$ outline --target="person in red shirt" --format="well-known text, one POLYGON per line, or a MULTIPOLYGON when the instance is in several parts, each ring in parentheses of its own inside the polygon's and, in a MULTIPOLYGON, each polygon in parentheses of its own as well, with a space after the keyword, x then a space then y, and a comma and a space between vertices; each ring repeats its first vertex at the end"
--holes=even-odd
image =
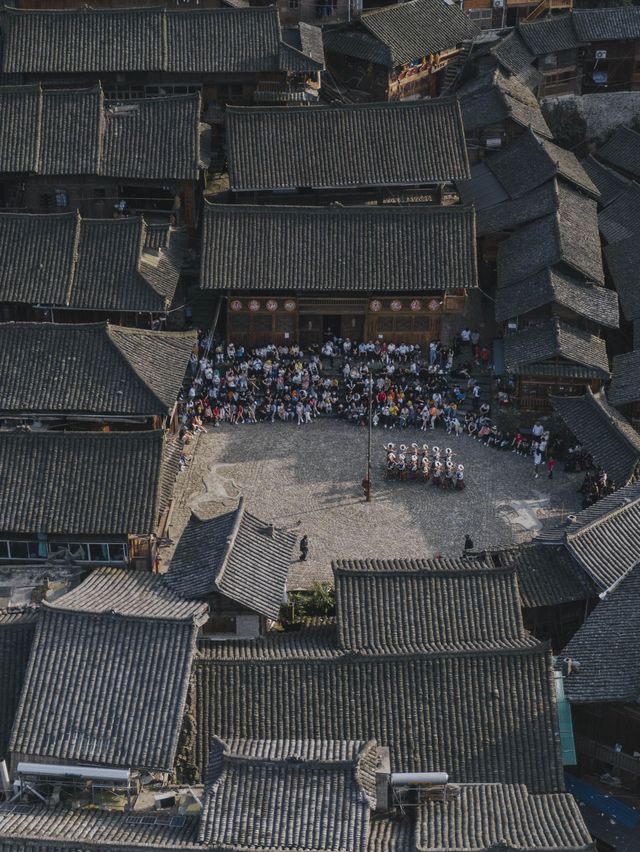
POLYGON ((553 478, 553 473, 557 462, 551 455, 547 461, 548 478, 551 479, 553 478))

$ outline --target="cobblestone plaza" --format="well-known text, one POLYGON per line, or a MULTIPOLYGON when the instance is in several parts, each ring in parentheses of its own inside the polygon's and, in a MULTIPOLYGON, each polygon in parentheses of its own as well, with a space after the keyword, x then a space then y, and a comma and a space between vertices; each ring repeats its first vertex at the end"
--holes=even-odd
POLYGON ((192 510, 202 517, 211 517, 231 508, 243 494, 249 511, 264 521, 309 535, 309 560, 292 564, 288 586, 293 589, 331 578, 331 560, 339 558, 406 558, 460 555, 467 532, 477 547, 503 546, 528 540, 537 526, 555 523, 580 507, 580 474, 566 474, 557 469, 553 481, 545 476, 534 480, 532 458, 493 450, 466 436, 447 438, 442 429, 434 432, 374 430, 372 442, 373 500, 368 504, 364 501, 361 482, 366 470, 367 430, 334 420, 319 420, 305 427, 276 423, 221 427, 201 435, 192 449, 190 465, 179 477, 170 535, 176 541, 192 510), (383 445, 387 440, 452 445, 457 461, 464 463, 467 487, 464 492, 444 492, 427 482, 385 482, 383 445))

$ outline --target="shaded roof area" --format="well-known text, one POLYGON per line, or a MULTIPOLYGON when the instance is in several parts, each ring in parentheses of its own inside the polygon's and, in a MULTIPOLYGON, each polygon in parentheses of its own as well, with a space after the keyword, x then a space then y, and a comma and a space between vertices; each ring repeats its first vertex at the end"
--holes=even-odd
POLYGON ((564 525, 541 530, 536 537, 543 544, 565 544, 576 561, 591 578, 600 590, 607 590, 620 581, 629 570, 637 563, 640 550, 640 483, 635 483, 621 488, 601 499, 591 506, 568 518, 564 525))
POLYGON ((498 287, 496 292, 495 313, 497 321, 503 321, 519 315, 523 315, 547 304, 556 303, 596 323, 617 329, 619 322, 618 298, 616 292, 597 285, 592 285, 552 268, 545 268, 531 276, 506 287, 498 287))
POLYGON ((583 9, 575 10, 572 14, 572 21, 578 39, 583 42, 635 39, 640 38, 640 8, 633 6, 618 6, 616 7, 583 9))
POLYGON ((551 180, 532 190, 523 197, 512 199, 508 198, 485 209, 478 210, 477 217, 477 232, 478 236, 488 235, 510 230, 544 216, 555 214, 557 203, 557 184, 556 180, 551 180))
POLYGON ((365 11, 358 22, 335 31, 327 30, 325 36, 325 44, 328 49, 391 68, 403 65, 413 60, 454 48, 464 40, 471 39, 478 33, 478 27, 454 4, 448 4, 443 0, 410 0, 406 3, 365 11), (357 37, 363 31, 370 37, 365 40, 357 37), (336 40, 333 31, 339 36, 336 40))
POLYGON ((113 72, 163 72, 201 74, 224 73, 254 73, 284 70, 316 70, 323 66, 303 48, 292 53, 282 39, 277 8, 248 7, 188 10, 186 14, 179 10, 142 8, 38 10, 4 9, 0 14, 0 30, 3 42, 1 71, 10 74, 59 74, 113 72))
POLYGON ((184 258, 185 234, 169 227, 160 229, 148 225, 142 217, 102 220, 83 219, 76 213, 34 215, 30 214, 0 213, 0 302, 63 306, 81 310, 163 312, 173 299, 184 258))
POLYGON ((317 850, 321 852, 366 852, 371 808, 375 805, 375 773, 378 762, 378 748, 374 742, 293 741, 257 742, 234 740, 228 744, 216 737, 213 742, 199 838, 209 848, 232 849, 317 850))
POLYGON ((523 21, 518 26, 518 30, 529 51, 536 56, 576 49, 581 42, 577 35, 573 25, 573 15, 569 13, 560 15, 554 15, 530 22, 523 21))
POLYGON ((616 356, 613 361, 612 376, 612 381, 608 391, 609 402, 613 405, 620 406, 640 401, 640 348, 631 352, 616 356))
POLYGON ((23 607, 19 608, 0 609, 0 682, 3 686, 0 690, 0 761, 8 757, 8 743, 26 672, 36 625, 38 611, 33 607, 23 607))
POLYGON ((557 206, 554 215, 549 215, 519 227, 510 237, 499 244, 497 257, 498 286, 508 286, 545 268, 561 264, 572 269, 574 273, 598 284, 604 283, 600 238, 598 230, 596 202, 559 181, 556 188, 557 206))
POLYGON ((636 477, 636 469, 640 461, 640 436, 629 422, 615 409, 608 404, 603 390, 595 394, 588 387, 586 395, 578 397, 551 397, 554 410, 559 414, 565 424, 595 461, 620 488, 636 477))
POLYGON ((17 812, 8 805, 0 805, 0 851, 13 852, 17 849, 27 849, 31 852, 53 852, 57 850, 82 848, 83 852, 135 852, 142 849, 158 852, 165 850, 179 850, 183 852, 203 852, 197 841, 199 819, 186 816, 184 826, 170 825, 168 819, 153 820, 154 824, 131 821, 131 814, 115 811, 81 808, 73 810, 63 805, 31 804, 28 813, 17 812))
POLYGON ((62 596, 43 604, 44 608, 71 614, 78 613, 98 616, 103 615, 118 616, 123 618, 185 622, 201 621, 206 616, 208 609, 206 603, 186 600, 177 594, 157 575, 141 570, 128 570, 112 567, 101 567, 92 571, 83 582, 62 596))
POLYGON ((477 286, 475 235, 475 215, 472 208, 427 206, 308 207, 205 205, 200 286, 205 289, 229 290, 306 290, 371 292, 444 290, 477 286))
POLYGON ((399 771, 447 770, 458 781, 526 783, 534 792, 563 789, 549 651, 545 646, 495 651, 362 657, 337 650, 308 630, 304 635, 286 634, 277 642, 247 641, 202 644, 194 665, 193 699, 196 730, 191 760, 203 773, 213 735, 254 739, 372 739, 391 748, 392 765, 399 771))
POLYGON ((192 514, 179 540, 166 575, 166 583, 179 594, 189 598, 198 598, 218 593, 273 620, 278 620, 286 592, 287 575, 297 537, 295 533, 287 532, 267 524, 247 512, 242 497, 238 509, 205 521, 192 514))
POLYGON ((345 650, 361 654, 376 654, 476 650, 531 645, 523 626, 515 572, 512 568, 496 569, 477 561, 461 559, 435 559, 431 560, 376 560, 338 561, 333 564, 339 643, 345 650))
POLYGON ((636 235, 640 229, 638 225, 640 217, 640 185, 632 181, 621 193, 599 213, 598 222, 601 233, 610 245, 636 235))
POLYGON ((613 201, 625 190, 629 183, 629 181, 611 169, 596 160, 593 155, 589 155, 586 159, 582 161, 582 167, 590 179, 597 188, 600 193, 602 205, 606 207, 613 201))
POLYGON ((554 177, 561 177, 575 188, 579 188, 596 199, 600 196, 598 190, 574 154, 531 131, 527 131, 509 143, 505 149, 486 158, 484 162, 500 182, 511 198, 518 198, 526 195, 532 190, 554 177))
POLYGON ((200 151, 200 95, 178 95, 155 98, 132 99, 122 102, 105 100, 100 84, 88 89, 43 90, 39 85, 0 87, 0 151, 0 172, 16 174, 25 173, 41 175, 97 175, 131 179, 169 180, 196 180, 203 166, 200 151))
POLYGON ((541 77, 540 72, 535 69, 532 64, 536 58, 527 48, 519 33, 514 29, 509 32, 496 43, 489 51, 504 70, 520 78, 524 83, 532 88, 536 87, 541 77))
POLYGON ((596 592, 595 586, 579 567, 564 546, 545 547, 534 543, 514 549, 510 562, 511 567, 515 570, 522 603, 525 608, 533 608, 556 605, 577 600, 587 600, 595 596, 596 592))
POLYGON ((107 323, 83 325, 37 323, 2 323, 0 327, 0 417, 29 413, 41 415, 152 416, 166 416, 171 410, 181 389, 190 354, 197 339, 195 332, 177 333, 154 332, 111 325, 107 323), (29 381, 25 383, 25 364, 29 364, 29 381))
POLYGON ((529 128, 541 136, 552 139, 552 134, 543 116, 536 98, 530 90, 514 76, 506 76, 499 68, 462 89, 460 93, 460 102, 464 127, 466 132, 489 127, 509 119, 524 128, 529 128))
POLYGON ((640 318, 640 280, 638 273, 640 258, 640 242, 637 236, 633 236, 611 245, 606 246, 603 251, 607 267, 619 298, 622 311, 628 322, 640 318))
POLYGON ((0 477, 4 485, 0 493, 0 530, 16 534, 124 535, 153 533, 162 510, 168 505, 177 467, 170 446, 165 454, 165 436, 161 430, 132 432, 0 432, 0 477))
POLYGON ((245 107, 228 107, 226 113, 227 155, 231 189, 236 191, 267 190, 301 187, 321 188, 399 186, 454 181, 468 177, 469 170, 459 105, 455 99, 439 99, 431 101, 383 103, 363 105, 271 108, 245 107), (406 139, 421 139, 421 146, 406 146, 406 139))
POLYGON ((524 852, 592 852, 596 847, 585 825, 574 797, 566 793, 531 795, 524 784, 461 784, 459 795, 446 801, 434 799, 423 803, 418 807, 416 834, 416 852, 443 852, 447 850, 458 852, 488 852, 492 850, 520 850, 524 852))
POLYGON ((28 758, 172 771, 186 700, 197 628, 206 618, 206 604, 183 601, 167 589, 160 576, 140 571, 105 568, 91 574, 80 586, 45 607, 36 632, 9 748, 28 758))
POLYGON ((556 317, 544 323, 530 326, 524 330, 507 334, 504 339, 505 365, 509 371, 515 374, 535 375, 538 369, 545 366, 544 362, 554 359, 554 363, 550 365, 551 370, 561 367, 564 361, 578 366, 580 375, 608 378, 609 372, 605 341, 585 331, 561 322, 556 317))
POLYGON ((640 698, 640 645, 637 640, 640 633, 640 562, 622 580, 597 606, 561 654, 580 664, 579 671, 573 666, 571 673, 565 677, 565 693, 571 703, 582 703, 637 702, 640 698))
MULTIPOLYGON (((628 127, 618 127, 606 142, 596 150, 595 154, 597 158, 630 178, 640 178, 640 134, 628 127)), ((640 17, 637 18, 640 26, 640 17)))

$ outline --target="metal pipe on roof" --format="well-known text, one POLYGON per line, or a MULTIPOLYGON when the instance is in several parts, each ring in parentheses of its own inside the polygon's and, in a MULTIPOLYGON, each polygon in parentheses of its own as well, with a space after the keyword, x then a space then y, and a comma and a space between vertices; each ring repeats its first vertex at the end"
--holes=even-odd
POLYGON ((390 777, 390 782, 392 786, 417 785, 415 786, 444 785, 448 783, 448 773, 442 772, 417 772, 415 773, 392 773, 390 777))

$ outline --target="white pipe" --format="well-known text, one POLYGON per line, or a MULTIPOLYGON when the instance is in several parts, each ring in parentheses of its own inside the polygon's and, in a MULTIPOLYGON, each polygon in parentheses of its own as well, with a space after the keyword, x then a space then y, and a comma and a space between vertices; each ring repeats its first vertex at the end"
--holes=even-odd
POLYGON ((7 796, 11 794, 12 788, 6 762, 4 759, 0 763, 0 782, 3 791, 7 796))
POLYGON ((443 785, 448 783, 449 774, 442 772, 424 772, 420 773, 391 773, 391 786, 416 785, 443 785))

